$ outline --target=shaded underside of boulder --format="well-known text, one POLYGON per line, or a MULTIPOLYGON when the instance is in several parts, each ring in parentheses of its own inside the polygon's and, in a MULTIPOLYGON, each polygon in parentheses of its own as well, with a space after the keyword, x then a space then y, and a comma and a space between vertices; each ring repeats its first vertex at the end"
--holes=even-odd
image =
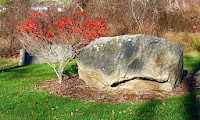
POLYGON ((132 89, 149 90, 151 89, 156 90, 160 90, 171 91, 179 84, 182 79, 183 65, 183 54, 179 45, 164 39, 152 36, 144 35, 122 35, 124 36, 108 37, 104 37, 96 39, 95 41, 89 44, 79 56, 78 63, 78 70, 80 78, 85 81, 87 85, 98 88, 123 88, 132 89))

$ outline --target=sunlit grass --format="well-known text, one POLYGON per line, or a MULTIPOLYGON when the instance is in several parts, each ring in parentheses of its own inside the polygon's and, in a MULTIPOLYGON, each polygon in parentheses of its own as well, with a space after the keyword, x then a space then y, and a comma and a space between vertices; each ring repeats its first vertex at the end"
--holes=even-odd
POLYGON ((200 52, 195 52, 193 53, 185 53, 183 58, 184 64, 184 69, 189 71, 190 72, 195 72, 199 70, 200 70, 200 52))

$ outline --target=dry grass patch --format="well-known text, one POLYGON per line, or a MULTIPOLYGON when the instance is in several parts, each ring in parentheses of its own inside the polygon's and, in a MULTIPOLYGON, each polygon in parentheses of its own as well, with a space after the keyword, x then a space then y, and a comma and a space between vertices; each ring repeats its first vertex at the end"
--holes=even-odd
POLYGON ((19 58, 0 58, 0 70, 7 68, 9 68, 15 66, 19 63, 19 58))
POLYGON ((180 45, 183 51, 186 52, 200 51, 200 33, 196 33, 180 32, 164 32, 161 37, 171 41, 180 45))

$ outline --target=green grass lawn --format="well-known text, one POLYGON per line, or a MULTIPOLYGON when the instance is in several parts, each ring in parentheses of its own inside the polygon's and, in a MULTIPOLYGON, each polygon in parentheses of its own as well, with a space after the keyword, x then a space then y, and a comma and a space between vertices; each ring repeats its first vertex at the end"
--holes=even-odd
MULTIPOLYGON (((178 96, 162 100, 156 100, 148 102, 135 102, 115 104, 110 104, 90 102, 83 102, 80 100, 73 100, 66 98, 62 98, 58 96, 54 96, 44 91, 40 92, 34 90, 34 85, 39 82, 56 78, 56 75, 51 67, 46 64, 39 64, 31 65, 20 67, 16 67, 16 62, 13 62, 14 65, 11 64, 12 62, 7 65, 6 61, 0 60, 0 120, 28 120, 32 119, 37 120, 50 120, 48 119, 57 120, 66 120, 70 119, 75 120, 117 120, 115 119, 124 120, 124 119, 131 120, 143 119, 146 120, 157 119, 164 120, 181 120, 196 119, 200 119, 200 98, 197 98, 196 95, 200 95, 200 90, 195 94, 185 96, 178 96)), ((184 54, 184 62, 185 64, 184 69, 186 69, 190 72, 195 72, 200 68, 196 67, 200 64, 200 58, 199 53, 193 53, 191 54, 184 54)), ((76 61, 72 61, 69 66, 65 69, 65 74, 76 74, 77 70, 76 61)))
POLYGON ((200 52, 196 52, 194 53, 185 53, 184 56, 184 60, 183 58, 184 64, 184 69, 189 71, 190 72, 195 72, 199 70, 200 70, 200 52))

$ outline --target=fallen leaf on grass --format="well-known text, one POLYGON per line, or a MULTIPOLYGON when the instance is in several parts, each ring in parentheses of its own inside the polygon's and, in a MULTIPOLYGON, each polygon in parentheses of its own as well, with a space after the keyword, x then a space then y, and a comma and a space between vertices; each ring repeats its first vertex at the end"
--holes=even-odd
POLYGON ((80 108, 75 110, 78 112, 80 111, 80 108))
POLYGON ((127 113, 127 111, 123 111, 123 113, 127 113))
POLYGON ((113 114, 112 115, 115 113, 114 110, 110 111, 109 109, 109 114, 113 114))
POLYGON ((152 119, 155 119, 157 117, 153 116, 152 119))
POLYGON ((94 115, 96 113, 93 113, 89 115, 94 115))
POLYGON ((35 102, 34 105, 37 105, 39 103, 35 102))
POLYGON ((134 103, 135 102, 131 102, 132 106, 134 103))
POLYGON ((141 113, 143 114, 139 113, 139 117, 142 116, 143 116, 147 113, 141 113))
POLYGON ((71 112, 71 115, 74 115, 75 113, 76 112, 71 112))
POLYGON ((166 103, 163 101, 159 101, 165 106, 166 106, 166 103))
POLYGON ((184 109, 185 108, 183 104, 182 109, 184 109))
POLYGON ((146 113, 144 113, 140 116, 142 116, 146 115, 146 113))
POLYGON ((9 111, 5 111, 4 114, 7 114, 8 112, 9 111))

